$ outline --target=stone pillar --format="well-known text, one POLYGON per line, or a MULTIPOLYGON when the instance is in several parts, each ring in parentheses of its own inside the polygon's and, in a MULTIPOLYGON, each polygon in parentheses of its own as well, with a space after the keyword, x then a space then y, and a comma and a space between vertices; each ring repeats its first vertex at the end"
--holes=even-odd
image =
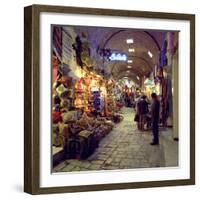
POLYGON ((179 111, 178 100, 178 86, 179 88, 178 81, 178 52, 177 50, 173 57, 172 64, 172 74, 173 80, 172 78, 173 82, 172 84, 173 88, 173 106, 174 104, 173 109, 173 137, 174 139, 178 139, 179 136, 178 131, 179 131, 178 126, 178 122, 179 114, 178 116, 179 111))
POLYGON ((173 67, 173 59, 174 39, 174 33, 170 32, 168 32, 166 36, 167 38, 167 44, 168 42, 167 49, 167 54, 166 52, 168 62, 166 67, 167 77, 166 82, 168 86, 167 90, 167 94, 166 98, 167 98, 166 100, 170 107, 169 108, 169 115, 166 122, 168 126, 173 126, 173 115, 174 95, 172 93, 173 84, 172 86, 173 76, 173 71, 172 73, 173 67))

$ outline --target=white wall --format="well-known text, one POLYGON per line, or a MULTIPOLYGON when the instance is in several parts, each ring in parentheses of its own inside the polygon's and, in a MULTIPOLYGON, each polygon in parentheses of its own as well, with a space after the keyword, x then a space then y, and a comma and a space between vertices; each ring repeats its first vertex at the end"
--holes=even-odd
MULTIPOLYGON (((61 5, 110 8, 139 10, 187 13, 196 13, 196 46, 197 48, 196 55, 200 54, 199 46, 200 42, 199 34, 200 36, 200 5, 196 4, 200 1, 190 0, 150 0, 142 0, 138 1, 134 0, 125 0, 121 1, 111 0, 56 0, 48 1, 50 0, 30 1, 26 0, 22 1, 7 0, 1 2, 0 10, 0 20, 1 24, 0 35, 0 56, 1 60, 0 64, 1 72, 1 87, 0 91, 1 95, 0 102, 1 107, 0 114, 1 133, 0 146, 1 161, 0 168, 0 180, 1 186, 0 193, 1 199, 43 199, 56 199, 60 198, 77 199, 123 199, 158 199, 167 200, 176 198, 187 199, 198 199, 200 194, 200 138, 199 136, 200 128, 197 127, 196 143, 197 157, 197 175, 196 179, 197 185, 195 186, 155 188, 151 189, 141 189, 84 193, 66 194, 53 195, 31 196, 22 192, 23 190, 23 7, 32 4, 50 4, 61 5)), ((197 68, 196 73, 196 77, 200 75, 199 67, 200 65, 200 58, 197 56, 196 63, 197 68)), ((196 114, 196 121, 200 121, 200 108, 197 104, 196 114)), ((198 92, 200 82, 199 77, 196 83, 198 92)), ((199 91, 196 95, 197 97, 196 102, 200 101, 199 91)))

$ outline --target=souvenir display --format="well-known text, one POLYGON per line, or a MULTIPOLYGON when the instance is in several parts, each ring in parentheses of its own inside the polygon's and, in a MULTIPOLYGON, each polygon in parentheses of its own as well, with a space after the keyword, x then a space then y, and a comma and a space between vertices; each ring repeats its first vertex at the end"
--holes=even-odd
POLYGON ((104 138, 112 129, 114 125, 113 123, 119 123, 123 118, 115 112, 118 110, 116 102, 118 93, 115 89, 115 80, 108 81, 93 71, 88 71, 87 69, 83 69, 85 76, 75 79, 75 84, 71 84, 74 78, 69 77, 69 70, 65 67, 59 67, 60 77, 54 85, 54 94, 53 101, 57 109, 57 110, 53 112, 53 122, 57 129, 55 129, 53 136, 54 145, 57 147, 63 147, 64 149, 66 159, 72 158, 81 159, 85 159, 94 152, 102 138, 104 138))

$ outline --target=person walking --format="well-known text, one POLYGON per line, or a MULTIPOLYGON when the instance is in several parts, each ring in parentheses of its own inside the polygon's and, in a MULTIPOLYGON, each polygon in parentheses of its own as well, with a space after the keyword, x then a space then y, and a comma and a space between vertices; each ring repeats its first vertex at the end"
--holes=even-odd
POLYGON ((146 96, 144 94, 139 101, 138 104, 138 108, 139 120, 139 124, 138 128, 143 131, 144 129, 144 125, 146 120, 146 116, 148 112, 148 104, 146 100, 146 96))
POLYGON ((159 145, 159 132, 158 125, 159 121, 160 107, 160 103, 159 101, 156 93, 152 93, 151 95, 152 99, 151 110, 152 128, 153 138, 152 142, 149 144, 154 145, 159 145))

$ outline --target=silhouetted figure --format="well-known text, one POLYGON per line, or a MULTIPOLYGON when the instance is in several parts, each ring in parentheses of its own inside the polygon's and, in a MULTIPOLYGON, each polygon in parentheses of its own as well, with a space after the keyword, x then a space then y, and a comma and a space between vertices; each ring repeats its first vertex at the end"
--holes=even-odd
POLYGON ((144 94, 139 101, 137 107, 138 107, 139 121, 138 127, 140 130, 144 130, 144 126, 146 118, 147 113, 149 112, 148 109, 148 104, 146 100, 146 96, 144 94))
POLYGON ((153 141, 149 144, 154 145, 158 145, 159 143, 159 131, 158 127, 159 119, 160 107, 160 103, 156 94, 157 93, 152 93, 151 97, 152 97, 151 111, 152 127, 153 137, 153 141))

